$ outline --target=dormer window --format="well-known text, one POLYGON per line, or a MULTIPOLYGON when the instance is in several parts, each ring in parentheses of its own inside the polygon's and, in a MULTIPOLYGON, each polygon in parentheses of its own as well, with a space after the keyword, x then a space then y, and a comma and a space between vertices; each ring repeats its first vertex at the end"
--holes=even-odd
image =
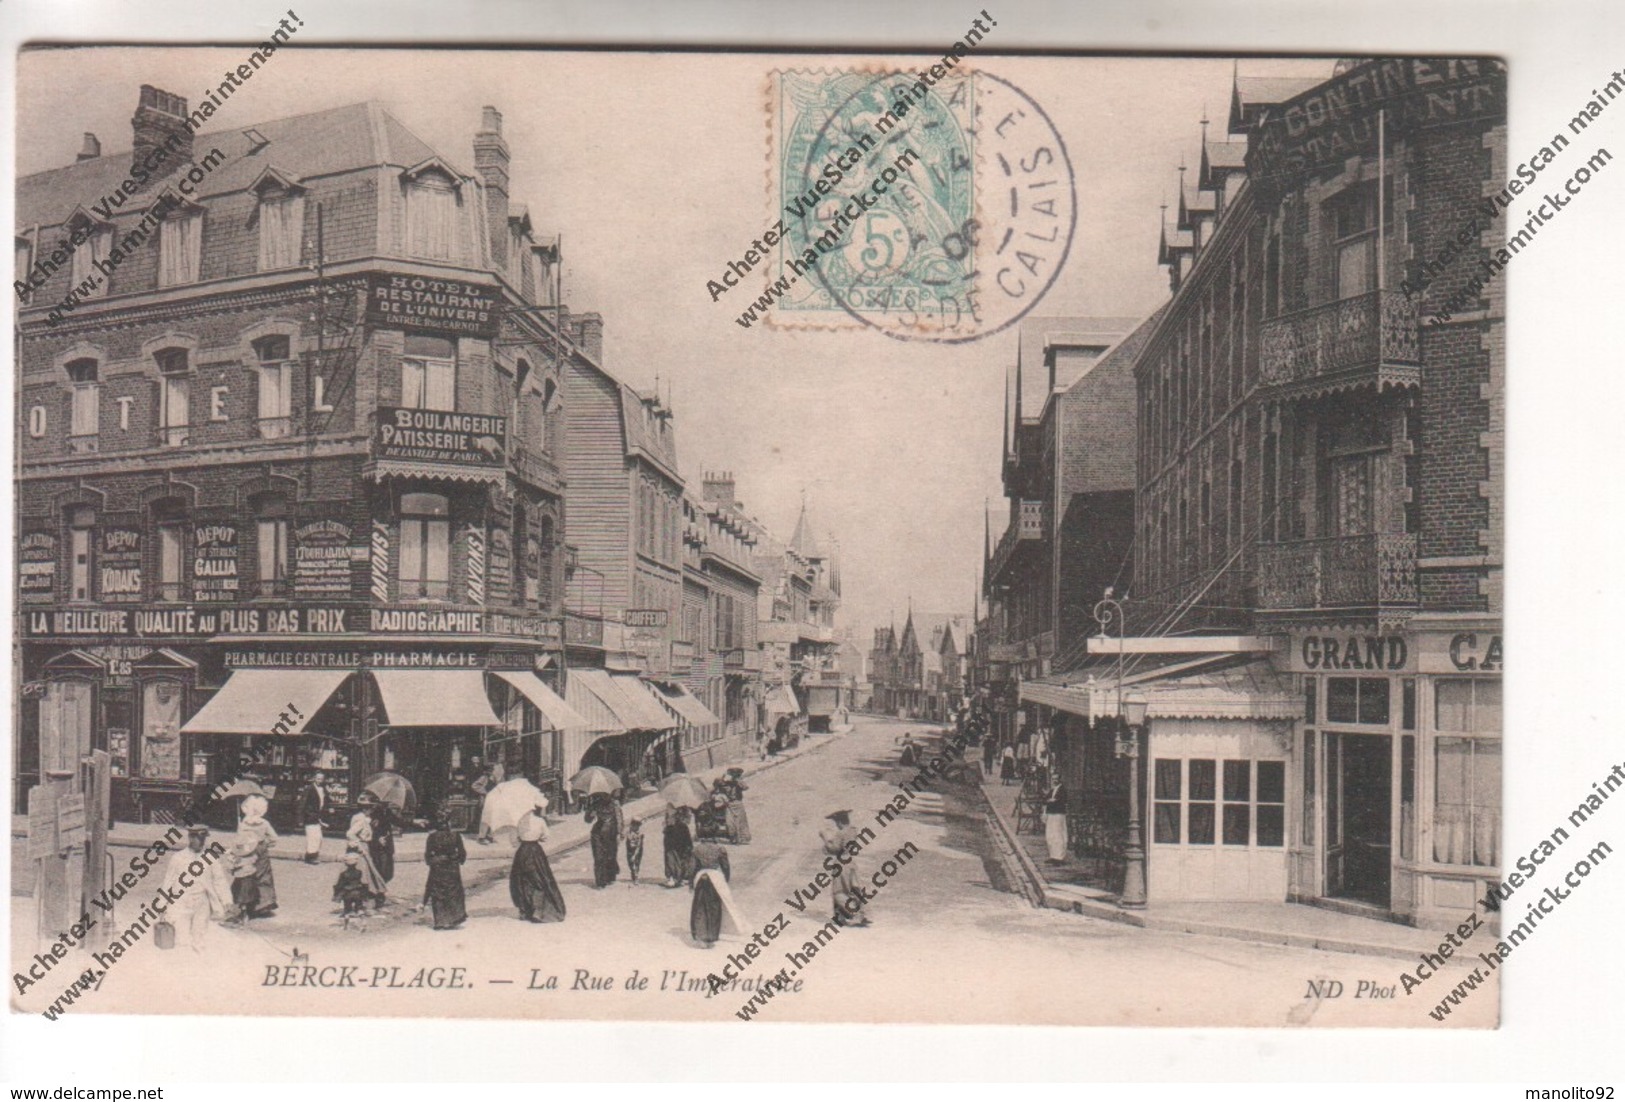
POLYGON ((64 366, 71 388, 70 432, 69 437, 70 452, 78 455, 97 451, 99 430, 99 363, 93 358, 81 358, 69 362, 64 366))
POLYGON ((198 282, 201 270, 201 232, 204 223, 201 209, 189 208, 175 211, 161 225, 159 233, 159 287, 168 287, 184 285, 198 282))
POLYGON ((460 199, 454 179, 440 167, 434 166, 411 175, 406 186, 406 220, 408 252, 411 256, 424 259, 450 260, 452 256, 460 199))
POLYGON ((81 212, 73 216, 65 226, 69 245, 77 237, 81 242, 71 250, 70 273, 71 289, 86 287, 86 292, 80 298, 99 298, 107 294, 107 281, 105 276, 96 279, 93 286, 89 282, 101 272, 96 266, 98 261, 105 263, 109 257, 111 242, 111 227, 81 212))
POLYGON ((259 250, 258 269, 263 272, 299 266, 302 261, 305 199, 302 190, 268 177, 259 190, 258 218, 259 228, 259 250))

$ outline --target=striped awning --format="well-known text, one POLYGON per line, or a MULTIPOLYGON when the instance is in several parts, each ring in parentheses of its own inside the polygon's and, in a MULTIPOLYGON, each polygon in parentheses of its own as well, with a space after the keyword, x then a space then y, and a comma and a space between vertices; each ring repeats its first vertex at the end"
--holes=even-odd
POLYGON ((632 726, 636 728, 657 731, 676 726, 673 716, 660 704, 658 690, 635 674, 614 674, 611 679, 622 694, 637 720, 632 726))
POLYGON ((555 729, 585 728, 590 726, 590 722, 536 676, 528 672, 492 671, 494 675, 512 686, 536 706, 551 727, 555 729))
POLYGON ((492 709, 486 689, 484 673, 479 670, 374 670, 370 672, 377 685, 387 718, 386 725, 393 727, 499 727, 501 722, 492 709))
POLYGON ((223 687, 193 716, 180 727, 181 732, 189 734, 267 734, 280 727, 283 734, 301 735, 310 720, 350 675, 350 671, 339 670, 267 669, 245 669, 233 672, 223 687), (286 722, 280 718, 283 714, 290 716, 286 722))
POLYGON ((661 704, 674 713, 681 722, 689 726, 701 728, 719 724, 723 721, 682 684, 669 683, 658 687, 650 684, 651 691, 655 693, 661 704))

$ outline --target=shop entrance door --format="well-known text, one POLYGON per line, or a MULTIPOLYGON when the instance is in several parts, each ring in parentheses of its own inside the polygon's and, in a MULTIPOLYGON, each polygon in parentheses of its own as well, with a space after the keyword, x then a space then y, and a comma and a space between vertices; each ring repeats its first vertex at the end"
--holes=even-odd
POLYGON ((1348 898, 1384 907, 1390 906, 1392 843, 1391 838, 1392 786, 1391 740, 1386 736, 1327 733, 1327 895, 1348 898))

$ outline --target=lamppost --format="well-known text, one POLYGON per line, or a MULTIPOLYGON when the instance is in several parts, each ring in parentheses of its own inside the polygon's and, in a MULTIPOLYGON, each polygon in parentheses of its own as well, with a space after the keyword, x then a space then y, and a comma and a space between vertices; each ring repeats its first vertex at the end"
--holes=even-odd
POLYGON ((1140 809, 1139 741, 1149 704, 1137 690, 1125 696, 1123 689, 1123 610, 1120 602, 1113 598, 1113 589, 1109 586, 1092 610, 1104 639, 1114 622, 1118 628, 1118 644, 1116 670, 1115 753, 1118 758, 1127 760, 1129 765, 1129 803, 1127 831, 1124 850, 1125 874, 1119 905, 1124 908, 1137 909, 1146 906, 1145 854, 1140 809))

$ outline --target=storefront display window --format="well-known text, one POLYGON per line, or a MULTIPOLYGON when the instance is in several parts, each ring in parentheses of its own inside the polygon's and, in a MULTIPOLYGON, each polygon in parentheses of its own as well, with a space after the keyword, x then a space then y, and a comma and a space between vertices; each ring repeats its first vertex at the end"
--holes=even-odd
POLYGON ((1499 812, 1501 785, 1501 683, 1480 679, 1452 679, 1435 682, 1435 727, 1442 733, 1435 740, 1433 858, 1441 863, 1495 867, 1498 863, 1499 812), (1459 737, 1443 732, 1464 732, 1459 737))
POLYGON ((1257 774, 1256 795, 1256 845, 1263 847, 1282 847, 1285 841, 1285 809, 1286 763, 1279 761, 1258 761, 1256 765, 1257 774))
POLYGON ((91 751, 92 707, 92 685, 83 681, 53 681, 46 684, 39 708, 40 724, 40 766, 43 771, 76 771, 81 758, 91 751))
POLYGON ((1159 759, 1155 761, 1153 841, 1157 843, 1178 844, 1181 840, 1181 817, 1180 808, 1181 788, 1181 762, 1176 759, 1159 759))
POLYGON ((1303 806, 1302 822, 1303 844, 1314 845, 1316 833, 1317 790, 1316 757, 1317 734, 1312 730, 1306 730, 1303 735, 1303 784, 1302 788, 1303 806))
POLYGON ((170 681, 156 681, 145 684, 142 693, 142 738, 140 752, 141 777, 179 780, 181 775, 180 728, 182 717, 182 688, 179 683, 170 681))
POLYGON ((1386 725, 1390 722, 1389 680, 1382 678, 1351 678, 1333 677, 1327 679, 1327 722, 1332 723, 1354 723, 1372 725, 1386 725))
POLYGON ((1216 763, 1211 760, 1191 760, 1188 764, 1189 783, 1188 828, 1188 840, 1190 844, 1203 845, 1213 845, 1215 840, 1216 810, 1214 801, 1216 794, 1216 763))

